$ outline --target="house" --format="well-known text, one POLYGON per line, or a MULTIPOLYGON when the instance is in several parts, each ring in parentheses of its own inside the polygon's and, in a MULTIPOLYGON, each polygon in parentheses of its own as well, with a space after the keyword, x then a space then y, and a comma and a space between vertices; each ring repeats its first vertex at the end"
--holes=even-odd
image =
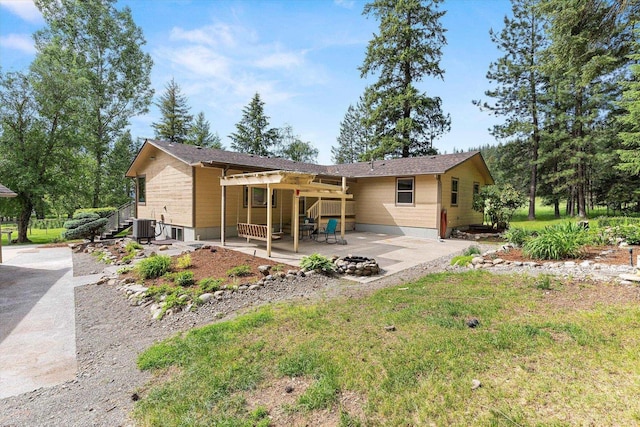
MULTIPOLYGON (((4 198, 15 197, 18 195, 6 187, 4 185, 0 184, 0 198, 4 198)), ((2 248, 1 237, 0 240, 0 263, 2 263, 2 248)), ((2 231, 0 227, 0 238, 2 235, 2 231)), ((7 235, 10 236, 10 234, 7 235)))
POLYGON ((341 231, 354 229, 374 232, 432 238, 448 236, 451 230, 482 222, 484 216, 472 209, 473 194, 485 185, 493 184, 493 180, 480 152, 471 152, 326 166, 147 139, 125 175, 136 180, 137 217, 157 220, 158 231, 166 237, 181 240, 215 239, 238 234, 238 224, 267 224, 271 232, 297 234, 299 221, 307 217, 322 228, 330 218, 339 219, 341 231))

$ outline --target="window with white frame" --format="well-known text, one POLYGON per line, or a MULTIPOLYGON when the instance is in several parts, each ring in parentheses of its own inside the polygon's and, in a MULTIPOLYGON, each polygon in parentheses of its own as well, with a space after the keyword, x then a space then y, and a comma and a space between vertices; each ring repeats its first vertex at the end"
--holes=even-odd
MULTIPOLYGON (((252 187, 252 196, 251 203, 252 207, 267 207, 267 188, 252 187)), ((245 186, 243 192, 244 192, 243 199, 243 205, 245 208, 248 207, 248 188, 249 187, 245 186)), ((272 207, 276 207, 277 200, 276 195, 277 191, 272 191, 272 207)))
POLYGON ((414 195, 415 189, 414 185, 415 183, 414 178, 397 178, 396 183, 396 205, 414 205, 414 195))
POLYGON ((453 206, 457 206, 458 204, 458 198, 459 188, 458 190, 459 184, 459 179, 457 178, 452 178, 451 185, 451 205, 453 206))

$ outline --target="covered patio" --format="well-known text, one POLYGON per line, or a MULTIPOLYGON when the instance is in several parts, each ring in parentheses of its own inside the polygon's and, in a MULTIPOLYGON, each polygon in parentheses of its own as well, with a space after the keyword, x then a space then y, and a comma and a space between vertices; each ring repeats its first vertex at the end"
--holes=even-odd
POLYGON ((221 237, 220 242, 223 247, 228 243, 225 235, 226 223, 226 189, 230 186, 248 186, 248 193, 252 195, 252 188, 266 188, 266 224, 253 224, 251 220, 251 197, 248 198, 247 223, 237 223, 239 237, 244 237, 248 241, 252 239, 266 242, 266 256, 270 258, 274 241, 290 241, 294 254, 299 251, 300 222, 299 201, 300 197, 316 197, 320 199, 337 199, 341 201, 340 238, 344 241, 345 235, 346 199, 352 199, 353 195, 347 193, 346 177, 342 177, 342 186, 319 182, 315 182, 316 174, 280 170, 272 171, 246 173, 227 176, 224 171, 220 179, 220 184, 222 189, 221 206, 221 237), (283 235, 274 233, 272 207, 273 190, 286 190, 293 191, 291 239, 282 239, 283 235))
MULTIPOLYGON (((366 283, 441 257, 457 254, 473 244, 472 241, 450 239, 440 240, 366 232, 353 231, 347 235, 348 245, 332 245, 312 240, 303 240, 299 242, 297 253, 292 250, 293 237, 287 236, 280 240, 273 242, 270 259, 276 262, 298 267, 302 257, 317 253, 328 257, 337 256, 341 258, 348 255, 375 258, 383 272, 379 276, 361 277, 347 276, 351 279, 366 283)), ((229 237, 226 241, 225 247, 251 255, 267 258, 266 245, 262 242, 247 242, 245 238, 229 237)))

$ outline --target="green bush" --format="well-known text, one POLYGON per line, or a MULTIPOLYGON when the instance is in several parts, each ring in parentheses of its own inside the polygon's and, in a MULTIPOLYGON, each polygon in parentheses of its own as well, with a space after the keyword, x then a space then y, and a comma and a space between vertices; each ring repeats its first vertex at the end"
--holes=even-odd
POLYGON ((176 259, 176 266, 181 269, 185 269, 191 267, 192 265, 192 261, 191 256, 190 254, 186 254, 176 259))
POLYGON ((136 266, 136 271, 143 279, 156 278, 160 277, 164 275, 169 271, 171 264, 171 257, 164 255, 157 255, 141 260, 136 266))
POLYGON ((125 251, 130 254, 137 250, 141 250, 144 248, 143 247, 140 243, 133 241, 129 241, 125 246, 125 251))
POLYGON ((619 237, 623 238, 627 243, 632 245, 636 245, 640 244, 640 225, 634 225, 630 224, 628 225, 624 225, 620 227, 619 237))
POLYGON ((183 271, 181 272, 169 273, 165 275, 169 280, 173 281, 176 285, 181 286, 192 286, 195 282, 194 277, 194 273, 191 271, 183 271))
POLYGON ((230 277, 241 277, 251 275, 251 270, 250 266, 244 264, 232 268, 228 270, 227 270, 226 274, 230 277))
POLYGON ((205 278, 199 281, 198 284, 203 292, 214 292, 220 289, 222 284, 225 281, 222 279, 217 279, 213 278, 209 277, 211 278, 205 278))
POLYGON ((464 250, 463 255, 466 256, 475 255, 479 255, 481 254, 481 250, 479 246, 473 245, 464 250))
POLYGON ((472 207, 475 211, 482 212, 486 220, 494 228, 502 229, 507 227, 516 209, 524 205, 526 198, 521 194, 510 184, 502 185, 490 185, 482 187, 479 193, 474 195, 472 207))
POLYGON ((83 212, 75 214, 73 219, 65 222, 64 226, 67 230, 62 233, 62 237, 67 240, 82 239, 89 239, 92 243, 96 236, 103 232, 108 220, 105 218, 100 218, 98 214, 92 213, 81 213, 83 212))
POLYGON ((74 217, 79 214, 89 213, 96 214, 101 218, 106 218, 112 214, 113 213, 117 211, 117 208, 113 207, 104 207, 102 208, 85 208, 76 210, 74 214, 74 217))
POLYGON ((328 258, 319 254, 315 253, 301 258, 300 267, 305 271, 318 271, 326 273, 333 272, 335 269, 335 264, 328 258))
POLYGON ((534 231, 516 227, 510 227, 504 234, 504 238, 510 243, 518 247, 520 247, 524 245, 526 241, 534 235, 534 231))
POLYGON ((472 259, 476 256, 474 255, 460 255, 452 258, 450 265, 455 266, 459 266, 463 267, 468 265, 471 264, 472 259))
POLYGON ((573 222, 568 222, 547 227, 540 231, 537 237, 533 237, 525 242, 523 248, 523 252, 526 256, 536 259, 557 260, 567 258, 580 258, 583 246, 588 243, 589 239, 587 231, 582 227, 573 222))
POLYGON ((640 226, 640 218, 636 217, 625 217, 627 216, 619 217, 610 217, 602 216, 597 218, 600 227, 612 227, 628 225, 636 225, 640 226))

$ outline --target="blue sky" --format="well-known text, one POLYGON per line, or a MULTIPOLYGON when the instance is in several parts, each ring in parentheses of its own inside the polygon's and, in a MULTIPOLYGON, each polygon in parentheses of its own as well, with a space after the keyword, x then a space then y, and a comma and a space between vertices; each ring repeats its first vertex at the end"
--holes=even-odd
MULTIPOLYGON (((173 77, 186 95, 193 114, 203 111, 213 130, 219 133, 225 146, 231 145, 228 137, 241 117, 242 109, 257 91, 265 102, 265 111, 273 128, 290 124, 296 133, 319 149, 318 163, 331 164, 331 147, 336 144, 340 124, 349 105, 356 103, 368 82, 360 77, 358 69, 364 58, 367 43, 377 28, 377 21, 361 15, 365 1, 345 0, 232 1, 188 0, 119 0, 117 7, 130 6, 135 22, 142 28, 147 44, 142 48, 152 56, 154 65, 151 76, 157 99, 163 92, 168 81, 173 77)), ((489 28, 501 29, 504 16, 510 12, 510 2, 501 0, 449 0, 441 7, 448 12, 443 19, 448 44, 444 49, 441 65, 445 70, 444 81, 429 79, 418 84, 419 88, 443 99, 443 109, 452 115, 452 131, 435 142, 435 147, 442 153, 493 143, 494 139, 487 130, 496 120, 472 105, 472 99, 483 99, 489 84, 485 77, 489 65, 500 54, 489 39, 489 28)), ((31 34, 45 24, 31 0, 0 0, 0 64, 4 72, 26 70, 35 53, 31 34)), ((153 137, 152 123, 160 118, 154 105, 148 114, 132 119, 131 131, 134 137, 153 137)))

